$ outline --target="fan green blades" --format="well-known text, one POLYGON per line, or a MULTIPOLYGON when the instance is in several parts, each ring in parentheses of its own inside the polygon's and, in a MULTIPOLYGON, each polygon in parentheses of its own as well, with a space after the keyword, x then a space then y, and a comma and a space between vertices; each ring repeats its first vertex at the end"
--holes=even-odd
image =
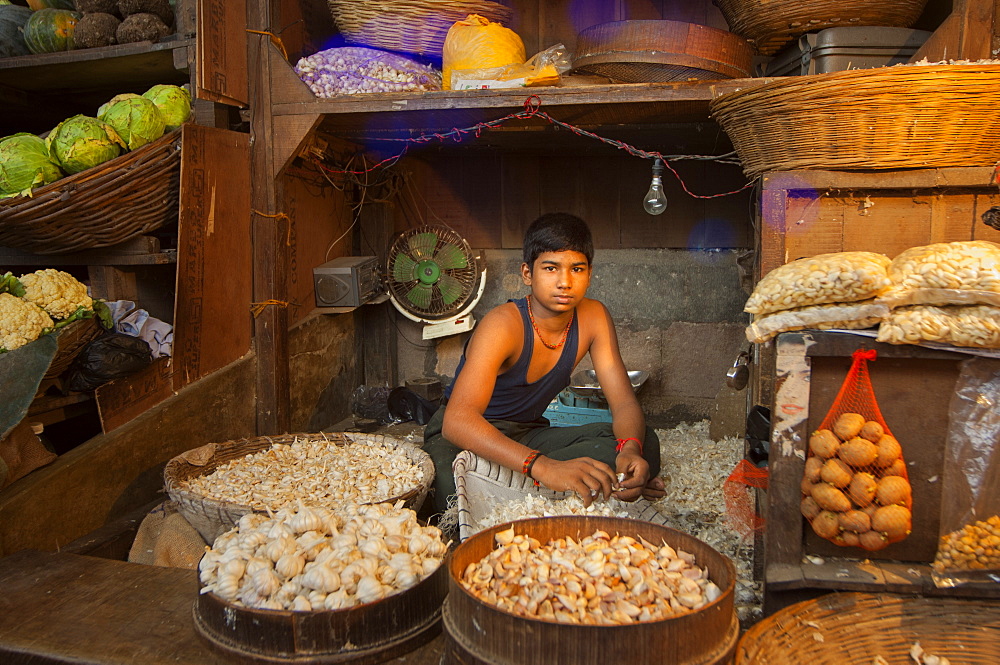
POLYGON ((398 282, 407 282, 414 280, 414 271, 417 266, 417 262, 404 253, 398 253, 393 262, 393 279, 398 282))
POLYGON ((441 248, 433 257, 440 267, 445 270, 464 268, 468 267, 468 262, 465 252, 457 246, 452 244, 444 244, 441 248))
POLYGON ((446 305, 450 305, 460 298, 463 292, 463 285, 458 279, 448 274, 442 274, 439 281, 436 286, 440 289, 442 300, 446 305))
POLYGON ((408 241, 411 257, 419 261, 419 260, 432 257, 438 241, 438 235, 432 232, 425 232, 414 235, 408 241))
POLYGON ((418 281, 414 287, 406 294, 406 298, 410 303, 419 308, 425 310, 429 308, 432 300, 433 290, 432 286, 418 281))

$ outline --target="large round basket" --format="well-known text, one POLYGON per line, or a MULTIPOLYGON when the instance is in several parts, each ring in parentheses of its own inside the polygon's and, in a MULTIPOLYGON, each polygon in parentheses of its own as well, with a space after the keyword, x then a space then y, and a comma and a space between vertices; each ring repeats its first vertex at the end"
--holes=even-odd
POLYGON ((429 455, 416 445, 384 435, 352 433, 301 433, 269 437, 265 436, 221 443, 212 443, 183 453, 168 461, 164 470, 164 487, 171 499, 177 503, 178 510, 209 544, 220 535, 236 526, 240 518, 250 512, 265 513, 265 510, 235 503, 212 499, 186 488, 184 481, 211 473, 222 464, 267 449, 276 444, 290 445, 296 442, 324 440, 337 445, 349 445, 355 442, 389 443, 398 447, 423 473, 423 479, 419 485, 397 496, 385 498, 386 502, 403 501, 406 507, 418 512, 434 479, 434 467, 429 455))
POLYGON ((194 625, 198 633, 212 648, 239 663, 332 665, 343 663, 358 665, 381 663, 411 651, 440 633, 441 606, 448 589, 445 562, 436 571, 410 588, 377 601, 342 610, 302 611, 256 609, 235 605, 212 593, 200 593, 193 606, 194 625))
POLYGON ((909 652, 917 642, 927 654, 948 658, 954 665, 994 665, 1000 662, 1000 605, 997 601, 946 597, 912 597, 887 594, 833 593, 787 607, 755 624, 740 638, 735 659, 735 665, 871 665, 879 655, 888 663, 913 663, 909 652))
POLYGON ((729 136, 740 157, 747 176, 754 177, 765 172, 799 169, 866 170, 968 166, 993 166, 1000 158, 1000 124, 994 120, 1000 100, 1000 64, 970 64, 966 65, 906 65, 791 77, 720 96, 711 101, 711 113, 729 136))
POLYGON ((735 567, 731 561, 700 540, 674 529, 638 520, 606 517, 565 516, 523 520, 499 525, 477 533, 463 542, 452 552, 449 564, 449 592, 442 615, 444 626, 452 642, 452 662, 516 665, 549 665, 557 662, 578 665, 605 665, 610 662, 631 662, 652 665, 718 665, 729 662, 739 634, 739 625, 734 609, 735 567), (621 625, 580 625, 520 616, 502 610, 481 600, 465 589, 461 582, 466 566, 479 561, 493 550, 495 534, 512 526, 517 534, 527 534, 543 543, 565 536, 580 539, 601 529, 611 535, 640 536, 657 545, 662 542, 695 555, 696 565, 709 571, 709 577, 723 591, 721 596, 699 610, 664 619, 621 625))
POLYGON ((44 376, 45 379, 53 379, 68 369, 76 357, 87 344, 101 335, 102 329, 96 317, 90 317, 77 320, 56 331, 57 349, 56 354, 44 376))
POLYGON ((511 9, 505 4, 488 0, 327 0, 334 23, 347 42, 379 49, 418 55, 440 60, 447 32, 456 21, 463 20, 470 14, 478 14, 494 22, 508 24, 513 14, 511 9))
POLYGON ((885 0, 879 3, 868 0, 716 0, 731 30, 749 40, 761 55, 773 55, 786 43, 805 33, 831 27, 848 26, 866 26, 909 27, 916 22, 928 0, 885 0))
POLYGON ((12 247, 39 254, 59 254, 114 245, 176 221, 178 214, 181 149, 181 129, 177 129, 151 143, 99 165, 60 179, 33 191, 31 197, 21 196, 0 200, 0 246, 12 247))

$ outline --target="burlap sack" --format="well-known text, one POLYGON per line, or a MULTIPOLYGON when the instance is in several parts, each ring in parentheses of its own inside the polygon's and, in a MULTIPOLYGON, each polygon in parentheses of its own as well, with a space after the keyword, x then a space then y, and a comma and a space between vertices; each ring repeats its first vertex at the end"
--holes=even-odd
POLYGON ((129 554, 128 561, 148 565, 196 569, 205 549, 206 543, 200 535, 177 510, 176 504, 172 501, 167 501, 152 510, 141 523, 129 554))

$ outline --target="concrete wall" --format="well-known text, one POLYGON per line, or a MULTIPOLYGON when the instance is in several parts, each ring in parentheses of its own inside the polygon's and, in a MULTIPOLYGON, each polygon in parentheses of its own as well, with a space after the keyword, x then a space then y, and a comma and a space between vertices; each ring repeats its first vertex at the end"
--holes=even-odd
MULTIPOLYGON (((716 417, 720 408, 733 403, 738 411, 742 409, 743 393, 734 394, 725 387, 725 374, 741 349, 748 347, 743 330, 749 318, 741 311, 747 295, 741 288, 735 250, 604 249, 596 251, 594 274, 588 295, 605 303, 616 322, 621 350, 627 368, 650 371, 650 377, 638 395, 651 424, 661 427, 716 417)), ((410 378, 435 377, 447 385, 453 377, 467 334, 427 341, 421 340, 421 325, 397 315, 400 385, 410 378)), ((521 250, 484 250, 487 266, 487 282, 483 297, 473 314, 478 317, 507 299, 524 296, 528 291, 520 279, 521 250)), ((590 358, 585 356, 579 368, 590 368, 590 358)))

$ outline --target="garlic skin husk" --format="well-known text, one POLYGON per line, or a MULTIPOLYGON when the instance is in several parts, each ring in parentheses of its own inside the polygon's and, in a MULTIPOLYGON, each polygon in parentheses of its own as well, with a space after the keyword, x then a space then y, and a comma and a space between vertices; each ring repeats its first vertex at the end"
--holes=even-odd
POLYGON ((400 501, 392 504, 350 505, 337 511, 300 504, 295 509, 286 507, 268 515, 245 516, 234 529, 219 536, 199 561, 199 577, 203 585, 200 593, 213 593, 238 606, 299 611, 334 611, 374 602, 412 587, 438 570, 451 544, 442 541, 440 529, 420 525, 414 512, 400 501))

